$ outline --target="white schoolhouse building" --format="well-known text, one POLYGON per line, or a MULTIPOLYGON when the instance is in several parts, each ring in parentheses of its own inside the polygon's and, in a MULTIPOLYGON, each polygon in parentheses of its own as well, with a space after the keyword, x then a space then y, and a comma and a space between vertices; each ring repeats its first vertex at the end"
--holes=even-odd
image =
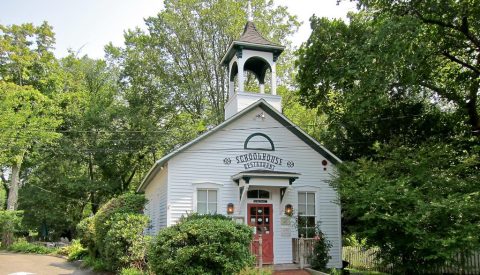
POLYGON ((175 224, 181 216, 191 212, 206 213, 217 213, 229 216, 238 222, 248 224, 256 236, 262 234, 263 246, 263 264, 293 263, 293 241, 302 235, 308 238, 314 237, 314 229, 317 222, 331 245, 329 267, 341 267, 341 216, 336 191, 327 184, 335 172, 335 166, 341 160, 308 135, 282 114, 281 96, 276 94, 276 60, 285 48, 268 41, 259 34, 250 17, 242 36, 231 44, 221 62, 229 70, 229 100, 225 106, 225 122, 172 152, 156 162, 145 177, 137 191, 145 193, 148 203, 144 212, 151 218, 151 227, 147 230, 149 234, 154 234, 162 228, 175 224), (255 75, 259 85, 259 93, 252 93, 244 90, 246 71, 255 75), (271 79, 266 88, 264 82, 271 79))

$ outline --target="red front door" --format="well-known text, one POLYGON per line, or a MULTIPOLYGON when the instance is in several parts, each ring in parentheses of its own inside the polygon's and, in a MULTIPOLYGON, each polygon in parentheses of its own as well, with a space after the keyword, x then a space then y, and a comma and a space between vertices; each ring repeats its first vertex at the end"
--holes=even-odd
POLYGON ((273 264, 273 235, 272 204, 248 204, 248 225, 256 228, 255 230, 253 246, 254 246, 253 250, 258 256, 257 250, 259 250, 254 248, 258 245, 258 240, 261 235, 262 241, 262 259, 264 264, 273 264))

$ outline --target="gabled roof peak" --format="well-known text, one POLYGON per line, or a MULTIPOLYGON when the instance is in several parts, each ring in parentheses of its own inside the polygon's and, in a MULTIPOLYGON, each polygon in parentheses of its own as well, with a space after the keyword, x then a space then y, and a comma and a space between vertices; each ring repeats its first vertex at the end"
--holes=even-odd
POLYGON ((237 41, 256 44, 262 45, 275 46, 281 46, 279 45, 274 43, 264 38, 258 31, 255 25, 252 21, 247 21, 246 25, 245 25, 243 34, 241 36, 237 41))

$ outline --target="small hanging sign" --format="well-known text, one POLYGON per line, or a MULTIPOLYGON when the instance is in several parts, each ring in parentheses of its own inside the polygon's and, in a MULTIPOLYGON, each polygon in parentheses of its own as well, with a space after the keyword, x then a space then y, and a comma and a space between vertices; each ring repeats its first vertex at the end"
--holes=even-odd
POLYGON ((255 200, 252 202, 257 203, 267 203, 267 200, 255 200))

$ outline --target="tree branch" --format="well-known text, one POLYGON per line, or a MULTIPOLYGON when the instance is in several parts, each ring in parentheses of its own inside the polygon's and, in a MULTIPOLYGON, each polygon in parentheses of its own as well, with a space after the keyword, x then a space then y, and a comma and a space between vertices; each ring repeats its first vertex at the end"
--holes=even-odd
POLYGON ((476 73, 478 75, 480 75, 480 70, 477 68, 459 59, 447 51, 443 51, 442 54, 444 56, 453 62, 457 63, 464 67, 469 69, 476 73))
POLYGON ((455 94, 453 94, 445 89, 437 86, 430 83, 424 82, 419 82, 420 86, 427 88, 435 92, 440 95, 444 96, 445 98, 458 104, 459 104, 461 107, 464 102, 462 97, 455 94))
POLYGON ((462 19, 462 24, 459 28, 460 32, 464 34, 470 41, 475 44, 480 52, 480 41, 477 37, 473 36, 470 30, 468 19, 466 16, 463 16, 462 19))

